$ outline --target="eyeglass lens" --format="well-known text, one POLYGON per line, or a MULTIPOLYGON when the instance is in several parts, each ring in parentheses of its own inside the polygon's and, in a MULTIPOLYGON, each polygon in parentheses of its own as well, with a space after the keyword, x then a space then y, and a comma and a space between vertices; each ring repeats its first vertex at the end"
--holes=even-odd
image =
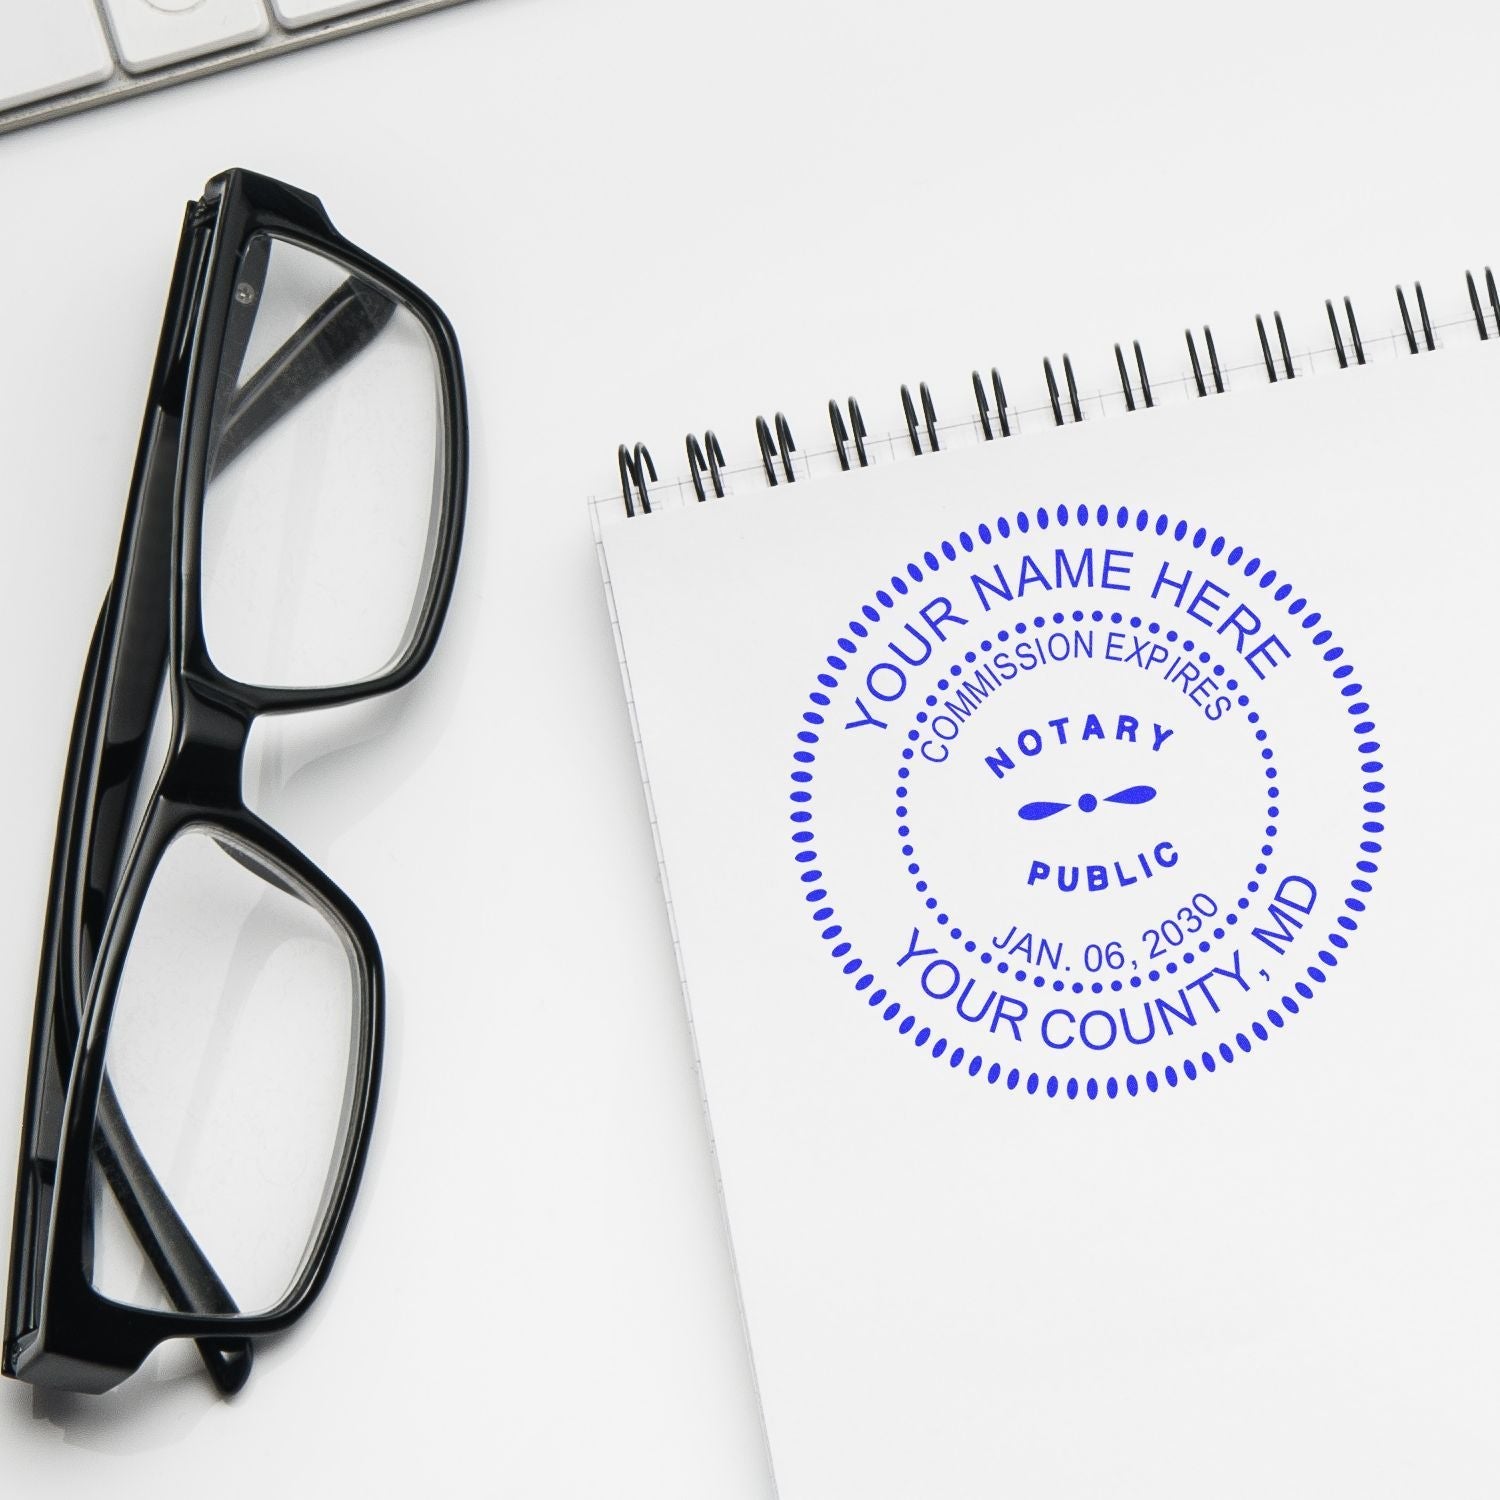
POLYGON ((332 258, 260 232, 248 240, 237 269, 214 413, 203 514, 202 605, 206 645, 217 668, 236 681, 266 687, 331 687, 377 678, 402 656, 428 588, 441 484, 444 418, 436 350, 422 323, 403 305, 332 258))
POLYGON ((115 1163, 138 1151, 241 1313, 271 1311, 293 1286, 328 1212, 330 1196, 349 1142, 349 1092, 361 1038, 355 972, 344 938, 325 913, 255 851, 224 834, 194 826, 171 842, 152 878, 121 980, 105 1056, 107 1079, 93 1151, 94 1219, 91 1280, 97 1291, 124 1305, 164 1310, 170 1306, 107 1184, 115 1163))

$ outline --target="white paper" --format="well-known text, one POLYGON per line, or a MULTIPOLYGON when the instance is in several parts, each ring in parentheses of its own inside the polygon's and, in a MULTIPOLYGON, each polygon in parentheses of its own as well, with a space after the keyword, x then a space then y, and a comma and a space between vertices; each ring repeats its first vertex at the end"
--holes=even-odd
POLYGON ((1496 897, 1491 604, 1497 521, 1490 424, 1500 392, 1496 352, 1484 344, 1056 430, 601 526, 777 1482, 783 1499, 1009 1493, 1032 1496, 1472 1493, 1494 1472, 1497 1022, 1489 943, 1496 897))

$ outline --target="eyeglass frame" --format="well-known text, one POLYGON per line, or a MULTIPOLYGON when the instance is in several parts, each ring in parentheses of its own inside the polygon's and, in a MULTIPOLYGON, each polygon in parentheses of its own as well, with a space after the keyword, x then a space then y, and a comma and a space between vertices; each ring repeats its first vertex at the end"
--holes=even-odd
MULTIPOLYGON (((74 722, 55 843, 29 1063, 8 1281, 2 1372, 38 1385, 98 1393, 126 1378, 166 1338, 193 1337, 214 1381, 225 1394, 241 1388, 251 1369, 253 1338, 286 1329, 303 1314, 326 1282, 350 1215, 369 1146, 379 1084, 384 1028, 384 968, 373 930, 354 902, 304 854, 244 804, 242 762, 251 726, 261 715, 330 707, 374 697, 406 684, 425 666, 435 648, 456 580, 466 501, 468 442, 465 388, 457 341, 448 319, 426 293, 337 233, 318 198, 272 179, 237 168, 212 179, 185 216, 134 469, 116 568, 90 647, 74 722), (214 666, 204 634, 201 573, 202 523, 216 401, 223 397, 225 346, 242 258, 257 233, 322 256, 415 316, 433 343, 442 415, 426 592, 394 661, 358 682, 322 687, 271 687, 238 682, 214 666), (355 975, 357 1028, 343 1145, 320 1224, 285 1295, 266 1312, 241 1314, 135 1146, 107 1082, 104 1057, 125 957, 152 878, 172 840, 193 827, 218 835, 270 868, 256 872, 317 908, 346 942, 355 975), (91 1284, 91 1181, 96 1154, 175 1311, 130 1307, 104 1296, 91 1284), (171 696, 173 743, 129 848, 121 848, 164 675, 171 696), (56 1127, 50 1203, 45 1192, 48 1136, 56 1127), (161 444, 176 441, 170 475, 161 464, 161 444), (159 639, 165 583, 166 641, 159 639), (81 949, 94 943, 91 969, 81 949)), ((300 399, 263 386, 248 443, 300 399)), ((352 321, 340 308, 308 337, 336 340, 352 321)))

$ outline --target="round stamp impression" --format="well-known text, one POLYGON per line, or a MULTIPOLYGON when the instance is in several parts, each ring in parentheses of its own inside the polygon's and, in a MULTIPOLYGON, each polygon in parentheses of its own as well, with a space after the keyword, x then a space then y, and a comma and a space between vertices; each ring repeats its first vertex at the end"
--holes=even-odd
POLYGON ((819 666, 795 735, 789 791, 793 865, 800 895, 839 974, 897 1040, 956 1075, 1051 1098, 1113 1098, 1174 1089, 1234 1064, 1282 1032, 1330 977, 1362 922, 1384 837, 1385 769, 1366 691, 1315 603, 1254 552, 1178 520, 1140 510, 1077 506, 1030 512, 980 525, 899 566, 856 607, 819 666))

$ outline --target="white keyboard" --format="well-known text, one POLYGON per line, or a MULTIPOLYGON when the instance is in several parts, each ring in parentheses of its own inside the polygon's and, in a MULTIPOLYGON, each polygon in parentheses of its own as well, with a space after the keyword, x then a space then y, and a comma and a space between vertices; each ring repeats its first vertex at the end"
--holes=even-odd
POLYGON ((462 0, 0 0, 0 133, 44 120, 456 3, 462 0))

